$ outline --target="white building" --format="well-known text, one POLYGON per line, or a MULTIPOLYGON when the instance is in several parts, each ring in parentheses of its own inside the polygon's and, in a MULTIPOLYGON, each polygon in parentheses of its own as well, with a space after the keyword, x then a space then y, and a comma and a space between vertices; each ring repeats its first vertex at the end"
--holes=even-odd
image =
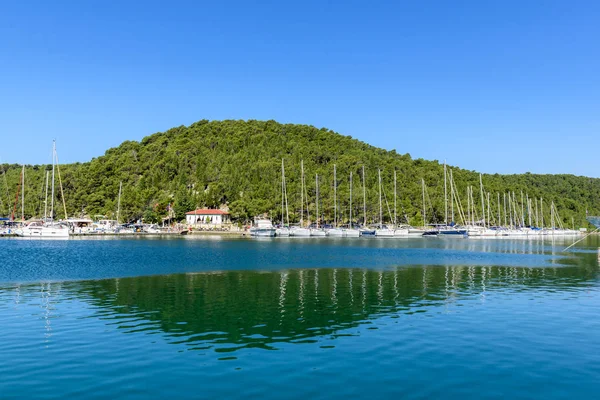
POLYGON ((209 225, 213 226, 217 225, 228 224, 231 222, 229 213, 221 210, 215 209, 198 209, 186 213, 186 221, 188 225, 209 225))

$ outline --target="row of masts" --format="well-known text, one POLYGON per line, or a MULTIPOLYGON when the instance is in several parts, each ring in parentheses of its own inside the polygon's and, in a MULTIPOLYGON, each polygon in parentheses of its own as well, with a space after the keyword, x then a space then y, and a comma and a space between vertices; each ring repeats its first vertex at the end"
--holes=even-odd
MULTIPOLYGON (((281 172, 282 176, 281 185, 281 219, 282 225, 290 226, 288 199, 287 186, 285 176, 285 164, 282 158, 281 165, 281 172)), ((301 192, 300 225, 304 227, 304 214, 306 210, 307 223, 310 225, 310 213, 308 199, 308 193, 306 187, 306 180, 303 160, 301 160, 301 192)), ((338 228, 340 221, 339 217, 337 186, 337 168, 335 164, 333 166, 333 175, 334 183, 333 187, 334 193, 334 205, 333 226, 338 228)), ((378 170, 379 194, 379 225, 383 227, 383 196, 385 196, 382 186, 381 170, 378 170)), ((353 174, 351 170, 349 177, 349 227, 352 228, 353 220, 352 209, 353 211, 353 174)), ((367 226, 367 207, 366 194, 365 167, 362 166, 363 211, 363 224, 367 226)), ((315 207, 315 211, 317 216, 315 223, 318 230, 319 226, 319 175, 315 173, 315 194, 316 198, 315 207)), ((394 210, 393 219, 395 225, 397 220, 397 200, 396 191, 397 187, 396 174, 394 170, 394 210)))
MULTIPOLYGON (((58 177, 60 191, 65 219, 67 219, 67 215, 66 204, 63 189, 62 182, 56 149, 56 144, 53 140, 52 157, 52 169, 46 171, 45 182, 44 211, 43 221, 50 222, 54 220, 54 216, 55 200, 56 196, 55 191, 55 181, 58 177), (49 186, 51 191, 50 196, 50 211, 48 214, 48 194, 49 186), (51 173, 51 180, 50 177, 50 171, 51 173)), ((16 220, 16 213, 19 196, 20 194, 21 216, 21 221, 25 221, 25 165, 22 165, 22 168, 19 181, 17 188, 14 206, 11 215, 11 220, 16 220)), ((6 183, 6 189, 8 194, 8 186, 6 183)))
MULTIPOLYGON (((464 207, 454 181, 452 169, 448 168, 444 162, 444 224, 449 225, 458 222, 465 226, 498 227, 518 228, 523 227, 545 227, 548 222, 544 217, 544 198, 531 198, 521 190, 520 195, 520 202, 515 192, 496 193, 494 199, 491 192, 485 191, 482 174, 479 175, 479 191, 477 195, 473 186, 467 186, 466 201, 464 207)), ((397 170, 393 175, 393 213, 390 207, 383 186, 381 169, 378 169, 378 197, 379 203, 378 224, 381 228, 384 224, 385 207, 390 218, 390 222, 394 225, 398 225, 397 170)), ((303 159, 301 165, 301 190, 300 225, 310 224, 311 220, 303 159)), ((287 184, 285 176, 285 163, 282 158, 281 163, 281 217, 281 224, 290 226, 287 184)), ((333 164, 333 226, 338 227, 340 223, 338 201, 337 178, 337 166, 333 164)), ((422 178, 422 221, 425 226, 429 223, 427 212, 427 206, 429 198, 424 178, 422 178)), ((564 229, 563 225, 554 202, 550 203, 550 227, 564 229)), ((363 225, 367 226, 367 208, 365 167, 362 165, 363 213, 363 225)), ((348 220, 351 228, 353 221, 353 172, 349 173, 349 216, 348 220)), ((316 214, 315 223, 318 229, 320 220, 319 207, 319 175, 315 173, 315 210, 316 214)), ((433 223, 437 223, 435 219, 435 213, 432 212, 433 223)), ((405 213, 406 224, 410 224, 408 217, 405 213)))
MULTIPOLYGON (((473 186, 467 186, 467 197, 466 212, 464 212, 460 198, 457 194, 451 170, 444 164, 444 184, 445 224, 455 223, 455 203, 458 215, 463 225, 481 226, 489 228, 493 226, 517 228, 524 227, 545 227, 547 221, 544 221, 544 198, 530 198, 528 194, 520 190, 520 201, 515 192, 496 193, 497 201, 496 213, 492 213, 492 193, 484 190, 482 174, 479 175, 480 215, 477 204, 479 200, 476 198, 473 186), (448 198, 448 180, 450 187, 450 202, 448 198)), ((550 227, 564 229, 563 225, 553 200, 550 205, 550 227)), ((426 222, 425 212, 426 208, 425 198, 427 190, 424 179, 422 179, 423 195, 423 215, 426 222)))

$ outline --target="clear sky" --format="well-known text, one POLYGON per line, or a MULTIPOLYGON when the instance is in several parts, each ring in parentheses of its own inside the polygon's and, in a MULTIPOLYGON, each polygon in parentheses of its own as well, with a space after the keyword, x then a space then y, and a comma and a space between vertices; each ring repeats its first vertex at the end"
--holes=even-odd
POLYGON ((326 127, 377 146, 428 159, 448 160, 450 164, 485 172, 516 173, 569 173, 600 177, 600 1, 295 1, 61 1, 5 1, 0 8, 0 160, 15 163, 50 163, 51 139, 56 138, 61 162, 86 161, 125 140, 138 140, 152 133, 204 119, 266 119, 326 127))

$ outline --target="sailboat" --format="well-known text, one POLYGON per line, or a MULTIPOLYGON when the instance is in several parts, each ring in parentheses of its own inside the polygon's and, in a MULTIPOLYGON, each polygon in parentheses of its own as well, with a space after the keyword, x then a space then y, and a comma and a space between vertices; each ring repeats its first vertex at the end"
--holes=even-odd
POLYGON ((379 200, 380 218, 379 227, 375 229, 375 237, 394 237, 394 229, 390 229, 388 226, 383 224, 383 215, 382 192, 382 186, 381 171, 379 168, 378 172, 379 190, 379 200))
POLYGON ((315 227, 311 227, 310 230, 310 236, 313 237, 323 237, 327 235, 327 233, 324 229, 319 227, 319 217, 320 219, 319 210, 319 179, 318 174, 315 175, 316 189, 316 210, 315 227))
POLYGON ((397 177, 396 170, 394 170, 394 213, 393 220, 395 228, 394 229, 394 237, 401 238, 405 238, 421 236, 426 230, 416 228, 410 225, 407 215, 405 213, 406 224, 398 225, 397 218, 397 177))
POLYGON ((360 230, 360 236, 374 236, 375 234, 375 230, 367 228, 367 224, 366 201, 366 188, 365 169, 363 164, 362 169, 362 173, 363 195, 363 217, 364 219, 363 226, 360 230))
MULTIPOLYGON (((300 220, 300 225, 290 228, 290 236, 297 237, 310 237, 310 229, 304 226, 304 206, 305 184, 304 165, 302 159, 301 164, 301 197, 300 220)), ((307 216, 309 220, 310 218, 308 215, 308 207, 307 209, 307 216)))
POLYGON ((352 222, 352 188, 353 184, 352 175, 352 170, 350 173, 350 182, 349 180, 350 189, 349 187, 350 193, 349 218, 349 225, 347 229, 344 229, 344 236, 349 237, 359 237, 360 235, 360 230, 356 228, 353 227, 352 222))
POLYGON ((334 163, 334 219, 333 228, 327 230, 327 235, 331 236, 340 237, 346 236, 345 235, 344 229, 338 227, 337 214, 337 183, 336 166, 334 163))
POLYGON ((282 157, 281 173, 282 171, 282 193, 281 216, 281 224, 276 230, 276 236, 285 237, 290 236, 289 212, 287 200, 287 189, 286 185, 285 176, 284 160, 282 157), (284 210, 286 215, 287 224, 284 224, 284 210))
MULTIPOLYGON (((36 220, 30 222, 14 233, 18 236, 23 237, 54 238, 69 238, 69 228, 66 224, 54 222, 53 218, 54 212, 55 184, 55 166, 58 171, 59 179, 60 182, 60 174, 58 167, 55 141, 53 144, 52 176, 51 205, 50 218, 46 214, 43 221, 36 220)), ((22 199, 22 220, 24 224, 24 191, 25 171, 24 166, 21 175, 22 199)), ((65 220, 67 219, 66 208, 64 201, 64 195, 62 192, 62 183, 60 186, 63 202, 63 206, 65 211, 65 220)))

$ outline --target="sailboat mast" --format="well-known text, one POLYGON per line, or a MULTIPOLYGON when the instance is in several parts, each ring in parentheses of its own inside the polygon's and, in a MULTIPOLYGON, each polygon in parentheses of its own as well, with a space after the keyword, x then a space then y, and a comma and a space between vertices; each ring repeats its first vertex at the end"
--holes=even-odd
POLYGON ((303 160, 301 160, 301 205, 300 226, 303 227, 303 217, 304 199, 304 173, 303 160))
POLYGON ((379 190, 379 195, 380 215, 380 227, 381 229, 383 224, 382 215, 383 215, 382 208, 382 186, 381 175, 381 171, 382 170, 378 169, 379 190))
POLYGON ((319 217, 320 219, 319 210, 319 185, 318 174, 316 174, 315 183, 316 181, 316 228, 319 229, 319 217))
POLYGON ((350 173, 350 191, 349 189, 350 195, 350 202, 349 219, 349 226, 351 230, 352 228, 352 170, 350 173))
POLYGON ((450 175, 451 195, 451 199, 450 203, 451 211, 451 222, 453 222, 455 218, 454 217, 454 197, 455 195, 454 190, 453 173, 451 168, 450 171, 450 175))
POLYGON ((544 223, 543 206, 543 198, 540 198, 540 212, 541 226, 542 230, 544 227, 544 223))
POLYGON ((334 228, 337 228, 337 179, 336 170, 336 166, 334 163, 334 228))
POLYGON ((363 191, 363 207, 364 223, 365 228, 367 224, 366 204, 366 196, 365 169, 363 164, 362 169, 363 191))
POLYGON ((496 224, 496 225, 500 226, 501 224, 501 207, 500 198, 500 194, 501 193, 497 192, 497 198, 498 214, 498 218, 496 224))
POLYGON ((21 195, 22 221, 25 221, 24 216, 24 195, 25 187, 24 189, 25 173, 25 167, 23 164, 22 168, 22 172, 21 177, 22 175, 22 180, 21 184, 22 186, 21 195))
POLYGON ((47 208, 48 192, 49 176, 49 172, 47 169, 46 174, 46 180, 45 197, 44 206, 45 204, 44 213, 44 222, 47 221, 47 208))
POLYGON ((470 190, 470 186, 467 186, 467 220, 469 225, 470 225, 472 220, 471 215, 471 201, 470 190))
POLYGON ((504 211, 504 226, 507 227, 508 225, 507 220, 507 216, 506 193, 503 193, 504 211))
POLYGON ((283 160, 282 158, 282 165, 283 183, 284 193, 285 205, 286 217, 287 225, 289 228, 289 208, 287 194, 287 187, 285 177, 285 172, 283 160))
POLYGON ((422 188, 423 206, 423 226, 426 227, 426 212, 425 193, 425 182, 423 177, 422 180, 422 188))
POLYGON ((121 195, 122 191, 122 181, 120 182, 119 191, 118 200, 117 217, 117 224, 119 224, 120 210, 121 195))
POLYGON ((483 226, 486 227, 486 220, 485 207, 485 203, 483 187, 482 178, 482 174, 480 174, 480 186, 481 198, 482 210, 482 214, 483 226))
POLYGON ((54 219, 54 210, 55 188, 55 153, 56 155, 55 148, 55 141, 53 141, 52 160, 52 173, 51 194, 51 206, 50 217, 53 222, 54 219))
POLYGON ((284 223, 284 215, 285 189, 284 168, 284 160, 282 157, 281 164, 281 225, 285 224, 284 223))
POLYGON ((395 168, 394 171, 394 226, 397 226, 397 176, 395 168))
POLYGON ((444 194, 445 214, 445 219, 444 221, 447 226, 448 224, 448 204, 447 185, 447 166, 445 160, 444 163, 444 194))
POLYGON ((490 227, 491 225, 491 216, 490 197, 490 192, 487 192, 487 226, 490 227))

